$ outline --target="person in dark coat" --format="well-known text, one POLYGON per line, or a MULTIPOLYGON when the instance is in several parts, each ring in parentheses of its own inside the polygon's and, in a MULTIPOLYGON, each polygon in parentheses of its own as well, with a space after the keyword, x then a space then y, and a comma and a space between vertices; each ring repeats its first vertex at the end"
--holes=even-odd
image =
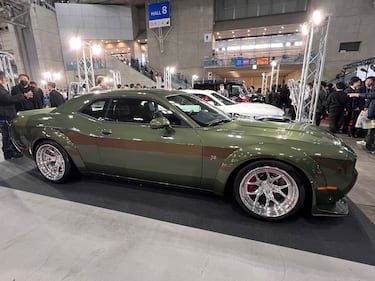
POLYGON ((315 123, 316 126, 320 126, 321 121, 325 116, 327 109, 326 110, 327 104, 326 106, 327 101, 327 97, 326 84, 324 81, 322 81, 320 86, 318 99, 317 104, 316 112, 315 123))
POLYGON ((16 104, 21 104, 25 99, 30 99, 34 96, 32 92, 28 92, 22 95, 18 95, 12 96, 9 92, 4 86, 6 82, 6 76, 4 72, 0 70, 0 130, 2 134, 2 141, 3 145, 2 148, 5 160, 22 157, 22 154, 18 152, 11 141, 9 131, 9 122, 16 117, 16 104))
POLYGON ((16 103, 16 108, 17 112, 22 111, 35 109, 42 108, 42 104, 39 104, 38 98, 34 97, 34 92, 32 87, 30 86, 29 81, 29 76, 25 74, 20 74, 19 77, 19 84, 18 84, 12 88, 11 93, 12 96, 19 95, 23 97, 25 93, 32 93, 33 95, 29 94, 28 96, 33 96, 30 98, 24 98, 24 100, 20 103, 16 103))
POLYGON ((57 107, 65 102, 65 100, 62 94, 55 89, 56 85, 54 82, 48 82, 47 87, 47 91, 49 98, 50 106, 53 107, 57 107))
POLYGON ((38 87, 37 83, 34 81, 30 81, 30 85, 32 88, 35 96, 34 96, 37 101, 37 103, 36 103, 39 109, 42 108, 43 108, 44 100, 44 94, 42 89, 38 87))
MULTIPOLYGON (((351 98, 361 98, 369 100, 367 110, 369 115, 368 118, 372 120, 375 120, 375 116, 370 116, 370 112, 372 115, 375 111, 375 91, 373 88, 372 91, 368 93, 350 93, 347 95, 351 98)), ((375 154, 375 128, 373 128, 369 130, 369 134, 365 146, 369 153, 374 154, 375 154)))
MULTIPOLYGON (((350 121, 352 125, 349 134, 354 137, 356 137, 356 131, 355 124, 359 116, 360 112, 364 109, 365 101, 363 98, 357 97, 359 98, 351 98, 349 101, 347 106, 348 114, 346 117, 344 126, 344 130, 348 130, 350 123, 350 121)), ((360 78, 356 76, 355 76, 351 78, 349 83, 350 87, 348 87, 345 91, 346 94, 354 92, 355 92, 359 93, 362 82, 360 78)))
POLYGON ((347 104, 349 100, 348 96, 343 92, 346 87, 345 83, 339 81, 336 85, 336 91, 329 94, 326 102, 329 120, 329 130, 333 133, 338 133, 344 121, 345 112, 347 104))

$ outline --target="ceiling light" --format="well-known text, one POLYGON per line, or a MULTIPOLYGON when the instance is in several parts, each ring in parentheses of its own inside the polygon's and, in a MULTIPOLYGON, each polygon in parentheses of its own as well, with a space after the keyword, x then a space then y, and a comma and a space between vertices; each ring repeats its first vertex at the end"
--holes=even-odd
POLYGON ((319 25, 320 24, 322 20, 322 16, 320 11, 317 10, 313 12, 312 16, 312 20, 315 25, 319 25))
POLYGON ((264 31, 267 31, 267 28, 264 28, 264 31))
POLYGON ((218 33, 217 31, 217 35, 220 35, 219 31, 218 33))
POLYGON ((299 29, 296 29, 296 32, 299 32, 299 29))
POLYGON ((265 35, 265 32, 261 33, 264 35, 265 35))
POLYGON ((232 34, 236 32, 232 31, 232 34))
POLYGON ((307 24, 303 24, 301 30, 303 35, 307 35, 308 33, 308 28, 307 24))
POLYGON ((281 33, 282 31, 281 30, 277 33, 281 33))
POLYGON ((250 32, 250 29, 248 29, 247 32, 250 32))
POLYGON ((284 29, 284 26, 281 26, 281 29, 284 29))

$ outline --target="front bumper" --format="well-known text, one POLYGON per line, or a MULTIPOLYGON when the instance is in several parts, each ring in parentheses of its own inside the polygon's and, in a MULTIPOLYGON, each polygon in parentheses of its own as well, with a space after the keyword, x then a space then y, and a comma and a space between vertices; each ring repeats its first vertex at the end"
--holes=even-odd
POLYGON ((315 216, 323 216, 340 217, 345 216, 349 214, 348 200, 346 196, 333 204, 315 205, 312 209, 312 215, 315 216))
MULTIPOLYGON (((323 191, 319 193, 325 192, 324 196, 328 198, 329 201, 332 201, 332 203, 329 202, 313 204, 312 208, 312 215, 317 216, 331 216, 336 217, 345 216, 349 214, 348 200, 345 195, 352 189, 356 182, 358 175, 357 170, 354 170, 352 179, 347 185, 346 187, 339 192, 337 191, 323 191)), ((322 196, 322 194, 319 195, 322 196)))

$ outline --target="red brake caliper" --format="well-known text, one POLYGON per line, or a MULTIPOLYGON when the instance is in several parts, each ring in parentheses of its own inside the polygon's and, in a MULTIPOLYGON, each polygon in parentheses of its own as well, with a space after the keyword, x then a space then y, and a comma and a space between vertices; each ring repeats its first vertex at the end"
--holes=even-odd
POLYGON ((254 175, 250 180, 250 184, 249 184, 247 189, 249 190, 247 191, 251 193, 255 191, 255 185, 251 184, 252 183, 256 182, 256 178, 254 175))

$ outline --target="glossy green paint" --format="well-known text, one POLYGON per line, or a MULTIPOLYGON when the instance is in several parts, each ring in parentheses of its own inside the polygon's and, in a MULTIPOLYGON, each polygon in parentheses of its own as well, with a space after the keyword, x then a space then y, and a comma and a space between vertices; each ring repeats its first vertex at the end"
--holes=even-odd
POLYGON ((209 190, 217 194, 224 194, 226 188, 231 188, 230 180, 237 170, 252 161, 270 159, 287 163, 296 168, 306 180, 306 186, 311 190, 312 200, 312 212, 316 215, 342 215, 347 213, 347 203, 341 201, 354 185, 357 175, 355 168, 356 154, 338 138, 314 126, 303 124, 270 123, 245 120, 238 120, 221 125, 210 127, 201 127, 177 108, 167 101, 166 96, 182 93, 170 91, 116 91, 98 94, 88 94, 72 100, 54 110, 49 109, 22 113, 12 124, 12 136, 17 147, 30 156, 37 143, 43 139, 52 139, 61 145, 68 153, 80 171, 101 173, 209 190), (186 128, 176 127, 172 130, 162 129, 152 129, 145 124, 126 123, 96 120, 79 113, 80 108, 94 100, 106 97, 120 98, 121 96, 146 99, 155 101, 174 112, 190 126, 186 128), (319 191, 317 187, 336 186, 338 190, 329 190, 319 191))

